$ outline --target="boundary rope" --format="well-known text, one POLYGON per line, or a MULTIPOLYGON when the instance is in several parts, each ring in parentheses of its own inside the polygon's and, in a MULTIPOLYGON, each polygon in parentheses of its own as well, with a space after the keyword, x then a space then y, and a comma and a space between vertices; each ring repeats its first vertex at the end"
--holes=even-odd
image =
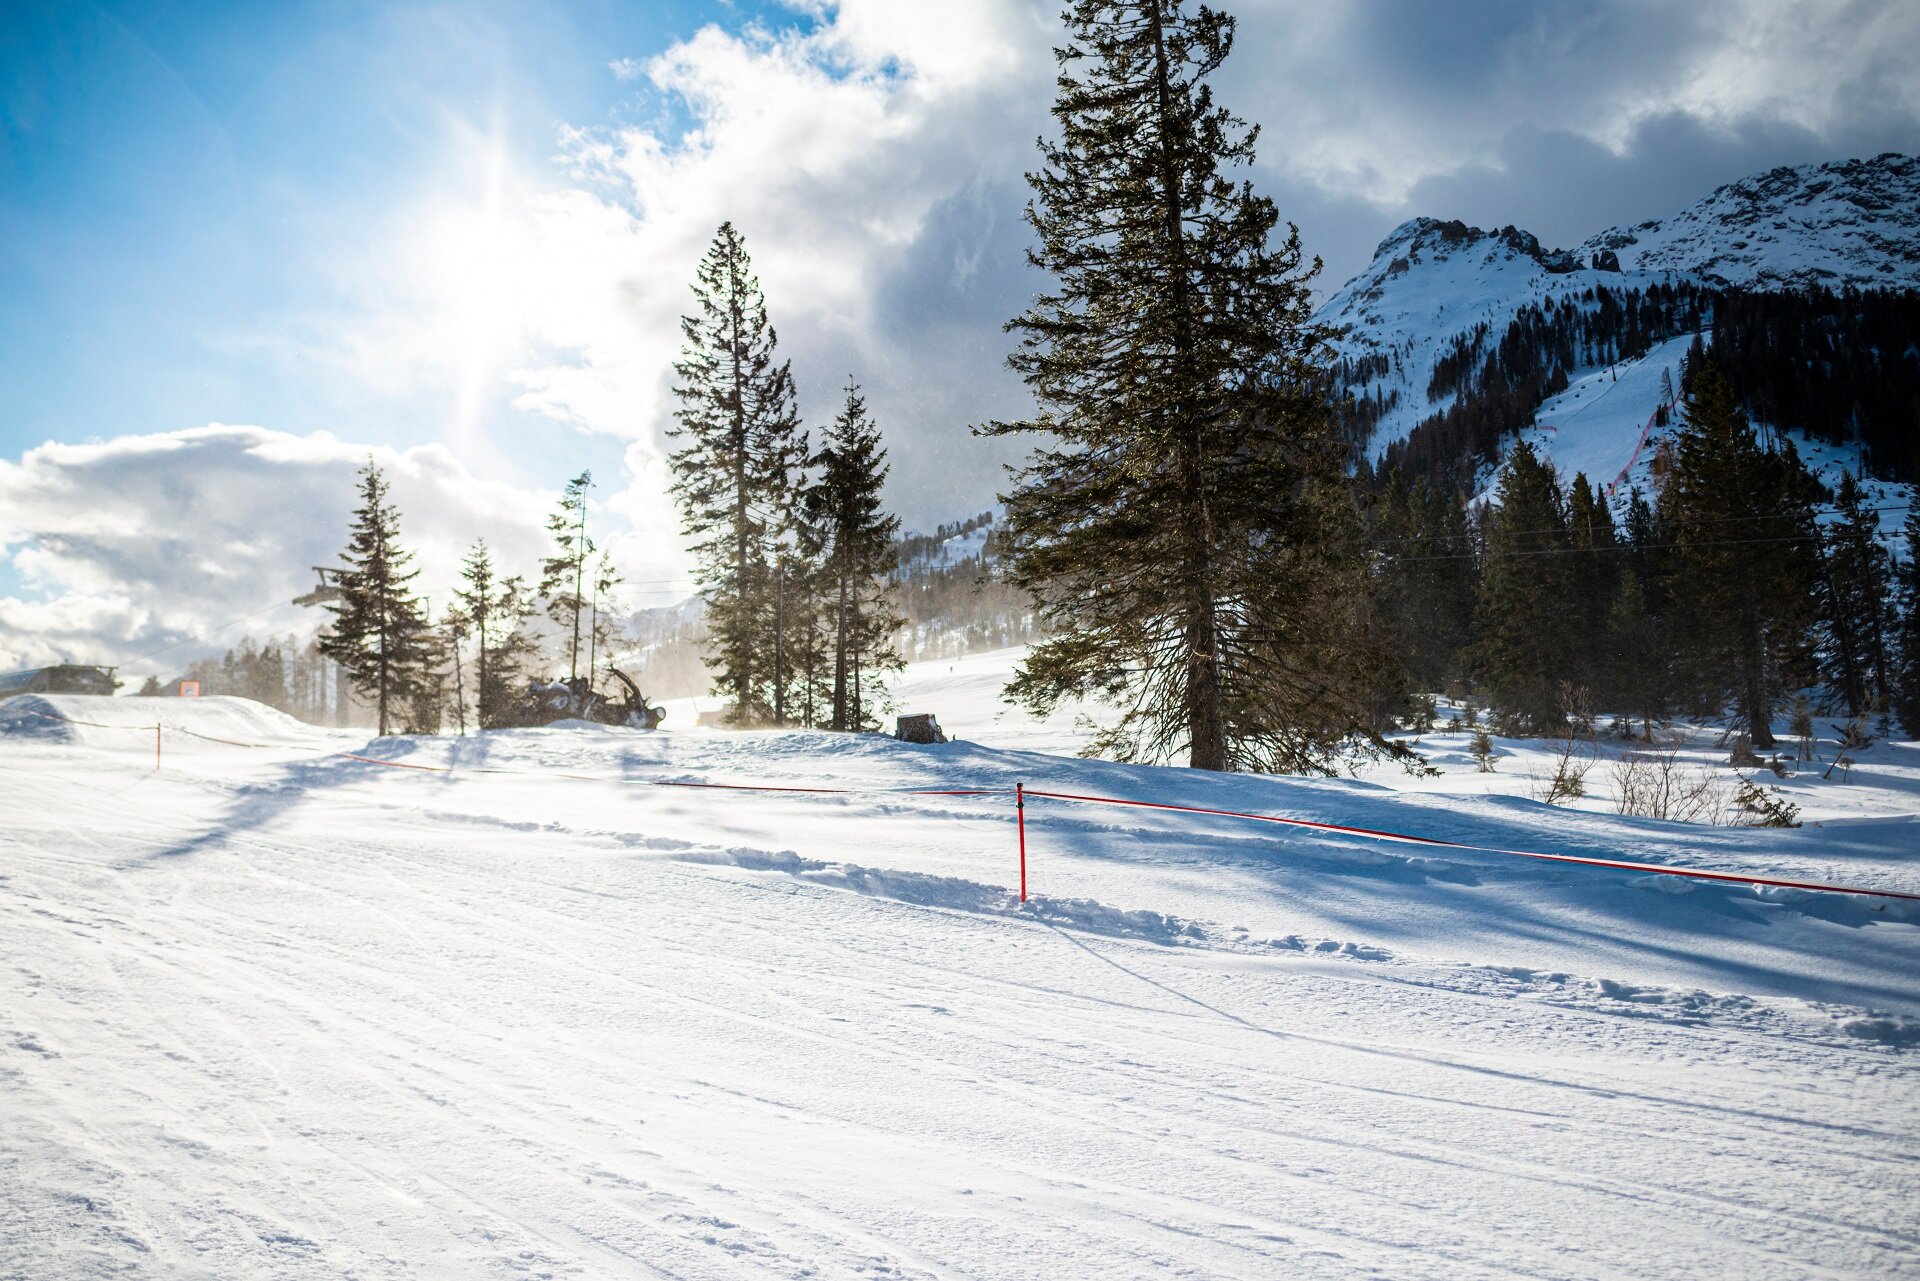
MULTIPOLYGON (((384 767, 434 773, 501 775, 701 790, 809 795, 872 795, 946 797, 1013 796, 1019 830, 1022 902, 1026 899, 1026 857, 1025 802, 1028 798, 1229 818, 1405 844, 1731 884, 1920 901, 1920 893, 1587 856, 1501 848, 1324 821, 1176 803, 1035 789, 1027 787, 918 789, 848 788, 638 778, 624 779, 547 770, 517 770, 498 767, 441 765, 396 761, 348 751, 334 751, 315 759, 342 759, 384 767)), ((146 732, 148 726, 110 725, 21 708, 23 713, 48 720, 111 730, 146 732)), ((176 727, 173 732, 220 744, 259 750, 280 750, 282 745, 247 743, 176 727)), ((161 724, 156 722, 156 760, 161 724)))
POLYGON ((1920 893, 1831 884, 1594 857, 1488 847, 1436 838, 1281 816, 1131 799, 1051 792, 1025 788, 1024 796, 1072 802, 1173 811, 1235 818, 1359 836, 1388 841, 1523 858, 1723 882, 1821 892, 1867 895, 1920 902, 1920 893))

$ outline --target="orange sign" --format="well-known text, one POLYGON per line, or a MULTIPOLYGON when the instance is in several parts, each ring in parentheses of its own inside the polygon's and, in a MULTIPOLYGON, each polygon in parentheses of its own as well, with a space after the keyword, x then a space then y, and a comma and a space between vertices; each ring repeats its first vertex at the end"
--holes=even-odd
POLYGON ((196 680, 182 680, 180 683, 179 696, 185 698, 198 698, 201 694, 201 683, 196 680))

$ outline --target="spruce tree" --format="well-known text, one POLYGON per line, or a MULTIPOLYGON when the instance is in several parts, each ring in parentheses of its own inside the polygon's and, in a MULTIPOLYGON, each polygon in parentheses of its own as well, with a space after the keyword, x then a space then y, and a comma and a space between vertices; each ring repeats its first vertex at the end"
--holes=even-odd
POLYGON ((1604 687, 1607 692, 1607 704, 1641 721, 1643 737, 1652 742, 1654 723, 1666 720, 1671 711, 1672 659, 1670 640, 1647 604, 1645 592, 1638 576, 1630 572, 1620 575, 1606 622, 1606 663, 1604 687))
POLYGON ((538 646, 521 628, 532 615, 533 603, 520 577, 500 577, 484 538, 474 543, 462 564, 460 581, 455 590, 455 617, 474 635, 476 643, 473 704, 476 724, 482 729, 499 727, 504 723, 526 677, 525 667, 538 653, 538 646))
POLYGON ((670 457, 684 532, 690 537, 708 615, 716 691, 732 699, 734 722, 751 725, 773 719, 775 702, 784 702, 784 675, 770 650, 777 623, 776 568, 782 547, 791 534, 796 480, 806 456, 806 441, 797 416, 789 365, 777 359, 777 339, 739 231, 723 222, 700 265, 694 285, 696 312, 682 319, 683 350, 676 364, 677 426, 667 434, 679 444, 670 457))
POLYGON ((1345 446, 1323 388, 1326 332, 1312 323, 1311 267, 1303 267, 1297 227, 1275 242, 1276 207, 1226 171, 1253 162, 1255 131, 1214 103, 1208 81, 1230 55, 1235 23, 1225 14, 1171 0, 1075 1, 1066 12, 1067 42, 1057 49, 1056 141, 1044 141, 1027 214, 1040 240, 1029 259, 1054 281, 1010 327, 1021 336, 1010 362, 1037 398, 1035 417, 980 427, 985 435, 1033 434, 1044 438, 1006 495, 1009 577, 1032 596, 1048 638, 1034 646, 1007 694, 1042 714, 1065 698, 1100 697, 1119 706, 1118 722, 1090 748, 1128 759, 1164 760, 1183 752, 1194 768, 1327 770, 1367 721, 1359 602, 1366 596, 1357 514, 1344 473, 1345 446))
POLYGON ((596 546, 587 535, 587 490, 592 487, 591 472, 586 470, 566 484, 561 499, 546 525, 553 542, 554 553, 543 561, 539 592, 546 599, 548 616, 563 628, 569 662, 569 682, 579 678, 583 615, 590 611, 586 594, 588 561, 596 546))
POLYGON ((1575 554, 1570 557, 1572 594, 1567 605, 1576 617, 1575 662, 1570 679, 1594 692, 1603 704, 1610 702, 1605 684, 1610 671, 1606 642, 1608 621, 1621 570, 1620 543, 1611 512, 1589 483, 1584 473, 1576 473, 1566 498, 1569 539, 1575 554))
POLYGON ((356 688, 375 705, 379 735, 387 735, 427 678, 429 662, 425 641, 427 623, 422 605, 410 587, 418 571, 409 568, 413 555, 399 543, 399 514, 389 500, 388 487, 380 470, 370 459, 358 475, 360 506, 356 509, 343 572, 338 576, 341 598, 326 605, 335 618, 321 639, 320 651, 346 669, 356 688))
POLYGON ((602 552, 592 571, 588 671, 591 680, 601 664, 611 667, 613 645, 617 638, 615 593, 623 580, 609 554, 602 552))
POLYGON ((1909 506, 1903 526, 1905 554, 1897 569, 1899 613, 1896 653, 1895 706, 1906 734, 1920 738, 1920 484, 1909 488, 1909 506))
POLYGON ((1818 538, 1813 519, 1814 484, 1788 440, 1771 452, 1762 448, 1717 366, 1709 359, 1689 360, 1684 422, 1676 434, 1673 467, 1660 499, 1659 519, 1671 537, 1671 594, 1692 685, 1708 701, 1730 699, 1756 750, 1772 749, 1771 713, 1782 690, 1804 672, 1813 621, 1811 603, 1818 570, 1818 538))
POLYGON ((1434 489, 1423 475, 1409 490, 1396 468, 1371 513, 1377 611, 1405 679, 1394 698, 1394 683, 1388 680, 1380 689, 1382 701, 1394 701, 1397 713, 1414 694, 1434 694, 1447 688, 1460 674, 1460 653, 1470 637, 1473 602, 1478 576, 1476 549, 1466 508, 1458 494, 1434 489))
POLYGON ((445 628, 428 625, 422 628, 418 638, 419 661, 402 710, 404 732, 411 734, 436 734, 440 730, 447 703, 446 679, 451 657, 445 628))
POLYGON ((1523 440, 1513 448, 1499 476, 1497 501, 1487 519, 1486 564, 1475 616, 1476 638, 1470 654, 1471 669, 1486 688, 1505 725, 1518 732, 1545 733, 1563 722, 1562 686, 1575 679, 1582 637, 1574 597, 1576 581, 1566 504, 1552 468, 1523 440))
POLYGON ((811 463, 816 473, 803 498, 807 544, 820 565, 823 604, 831 650, 831 688, 828 727, 839 731, 870 728, 869 713, 877 707, 881 680, 904 665, 891 639, 903 623, 893 605, 888 574, 894 563, 894 544, 900 521, 882 508, 881 490, 889 470, 879 431, 867 413, 857 385, 849 380, 844 407, 829 428, 811 463))
POLYGON ((1866 492, 1851 473, 1845 473, 1836 497, 1837 519, 1825 526, 1823 539, 1821 632, 1821 667, 1828 684, 1838 693, 1850 718, 1863 717, 1888 707, 1893 574, 1890 555, 1878 538, 1878 514, 1868 509, 1866 492))

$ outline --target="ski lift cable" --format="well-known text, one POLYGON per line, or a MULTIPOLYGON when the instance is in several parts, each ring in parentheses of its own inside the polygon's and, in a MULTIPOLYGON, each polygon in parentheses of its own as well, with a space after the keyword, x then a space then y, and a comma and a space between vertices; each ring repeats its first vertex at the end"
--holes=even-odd
POLYGON ((1577 547, 1458 553, 1397 557, 1401 563, 1504 557, 1555 555, 1586 555, 1604 552, 1632 552, 1674 550, 1684 548, 1717 547, 1805 542, 1819 540, 1820 533, 1760 538, 1704 540, 1681 543, 1674 542, 1636 546, 1625 544, 1581 548, 1577 547))
MULTIPOLYGON (((1665 527, 1688 527, 1696 525, 1736 522, 1758 522, 1782 519, 1778 514, 1760 514, 1663 521, 1665 527)), ((1470 535, 1410 535, 1372 541, 1371 545, 1378 548, 1409 542, 1429 542, 1471 536, 1470 535)), ((1904 512, 1912 509, 1915 504, 1903 503, 1864 508, 1860 509, 1862 513, 1904 512)), ((1511 536, 1542 536, 1566 532, 1566 529, 1532 529, 1503 532, 1511 536)), ((1817 514, 1838 514, 1840 509, 1831 504, 1810 504, 1817 514)))

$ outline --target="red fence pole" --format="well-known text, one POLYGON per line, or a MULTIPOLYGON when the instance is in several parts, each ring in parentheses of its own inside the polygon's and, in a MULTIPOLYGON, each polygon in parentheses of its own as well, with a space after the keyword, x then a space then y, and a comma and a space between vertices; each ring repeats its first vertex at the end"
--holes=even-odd
POLYGON ((1016 783, 1017 822, 1019 834, 1020 876, 1020 901, 1024 903, 1028 899, 1027 886, 1027 860, 1024 824, 1024 784, 1016 783))
POLYGON ((162 727, 161 723, 156 723, 155 730, 155 768, 157 773, 161 768, 161 747, 162 727))

